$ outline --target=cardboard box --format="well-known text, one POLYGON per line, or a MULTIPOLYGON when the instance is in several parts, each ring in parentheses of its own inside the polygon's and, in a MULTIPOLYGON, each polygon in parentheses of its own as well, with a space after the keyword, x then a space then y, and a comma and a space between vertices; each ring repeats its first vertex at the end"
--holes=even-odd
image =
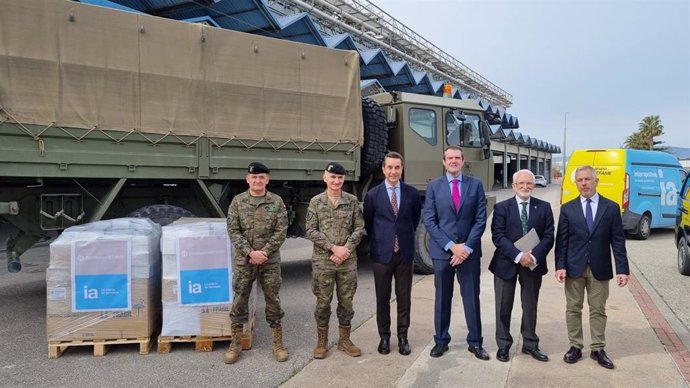
POLYGON ((61 234, 50 246, 50 258, 49 267, 46 271, 47 291, 47 337, 49 342, 100 339, 118 339, 151 337, 160 321, 160 232, 160 226, 147 219, 124 218, 103 221, 70 227, 61 234))

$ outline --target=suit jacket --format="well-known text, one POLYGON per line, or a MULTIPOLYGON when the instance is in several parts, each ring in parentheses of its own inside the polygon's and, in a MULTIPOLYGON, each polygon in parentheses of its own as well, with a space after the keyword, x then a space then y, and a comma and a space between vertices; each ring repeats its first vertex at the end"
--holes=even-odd
POLYGON ((555 250, 557 270, 566 269, 566 276, 573 278, 581 277, 585 267, 589 265, 593 275, 598 280, 608 280, 613 278, 611 258, 611 251, 615 260, 616 274, 629 274, 629 270, 621 214, 618 204, 600 195, 592 232, 589 232, 582 207, 580 196, 562 205, 559 219, 555 250))
MULTIPOLYGON (((495 204, 491 226, 492 240, 496 248, 489 268, 496 276, 507 280, 515 277, 520 264, 515 263, 514 259, 521 252, 514 246, 514 242, 522 238, 521 208, 513 195, 513 197, 495 204)), ((548 272, 546 257, 554 245, 554 220, 552 210, 549 203, 531 196, 529 207, 528 230, 534 228, 540 240, 539 244, 533 248, 532 253, 537 262, 537 266, 534 270, 525 272, 533 277, 542 276, 548 272)))
POLYGON ((413 262, 415 255, 415 231, 420 219, 421 207, 420 196, 418 190, 404 182, 400 182, 400 197, 398 201, 398 211, 397 218, 393 211, 385 182, 382 182, 367 193, 364 200, 363 209, 366 230, 370 238, 370 256, 373 261, 383 263, 389 263, 392 257, 395 236, 398 235, 399 252, 403 261, 413 262))
POLYGON ((486 197, 481 182, 477 179, 463 174, 461 189, 461 201, 459 210, 456 214, 452 199, 450 187, 445 174, 428 183, 422 217, 425 227, 430 236, 429 247, 429 252, 432 258, 449 260, 453 253, 443 249, 450 240, 459 243, 464 243, 474 251, 469 257, 481 258, 481 237, 486 227, 487 209, 486 197))

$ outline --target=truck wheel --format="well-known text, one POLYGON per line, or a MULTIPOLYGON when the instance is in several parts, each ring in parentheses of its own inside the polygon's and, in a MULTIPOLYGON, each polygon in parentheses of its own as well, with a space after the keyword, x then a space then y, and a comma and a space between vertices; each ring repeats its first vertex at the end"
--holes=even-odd
POLYGON ((357 247, 356 249, 357 259, 360 260, 365 259, 369 259, 370 257, 370 239, 368 236, 364 236, 360 243, 357 247))
POLYGON ((651 217, 646 213, 642 215, 639 221, 636 229, 636 233, 634 234, 634 238, 640 240, 646 240, 650 236, 651 232, 651 217))
POLYGON ((380 167, 388 148, 388 133, 385 114, 382 108, 375 102, 368 98, 362 98, 362 110, 364 130, 364 142, 361 154, 361 176, 367 176, 375 171, 380 167))
POLYGON ((685 237, 681 237, 678 243, 678 270, 680 274, 688 276, 690 275, 690 250, 688 247, 688 243, 685 237))
POLYGON ((138 209, 128 214, 128 217, 143 218, 148 218, 162 226, 165 226, 182 217, 194 217, 194 214, 183 208, 171 205, 159 204, 154 205, 149 205, 138 209))
POLYGON ((415 241, 416 243, 416 253, 414 261, 414 269, 415 273, 427 275, 433 273, 433 262, 429 252, 429 237, 424 225, 420 223, 416 231, 415 241))

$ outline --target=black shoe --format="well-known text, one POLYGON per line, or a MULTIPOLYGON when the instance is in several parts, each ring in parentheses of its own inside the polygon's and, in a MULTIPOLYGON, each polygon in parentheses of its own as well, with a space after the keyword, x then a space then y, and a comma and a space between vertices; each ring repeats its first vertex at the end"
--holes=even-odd
POLYGON ((567 363, 571 364, 575 363, 582 357, 582 353, 581 350, 575 347, 570 347, 570 348, 565 354, 563 358, 563 360, 567 363))
POLYGON ((402 355, 409 355, 411 352, 410 346, 408 341, 406 337, 399 337, 398 339, 398 343, 399 353, 402 355))
POLYGON ((490 358, 489 354, 484 350, 482 346, 476 346, 478 347, 472 346, 471 345, 468 347, 468 351, 474 354, 476 358, 483 360, 489 360, 490 358))
POLYGON ((378 352, 385 355, 390 353, 390 342, 389 338, 381 338, 381 339, 378 346, 378 352))
POLYGON ((543 361, 545 362, 549 360, 548 355, 547 355, 541 351, 538 347, 533 349, 523 348, 522 349, 522 353, 529 354, 535 359, 539 361, 543 361))
POLYGON ((597 360, 598 364, 608 369, 614 369, 614 365, 612 361, 607 355, 603 348, 602 350, 596 351, 591 351, 590 357, 595 360, 597 360))
POLYGON ((449 349, 448 345, 445 345, 435 344, 435 346, 431 349, 430 354, 430 356, 435 358, 440 357, 449 349))
POLYGON ((509 360, 509 348, 499 348, 496 354, 496 357, 498 361, 504 362, 508 362, 509 360))

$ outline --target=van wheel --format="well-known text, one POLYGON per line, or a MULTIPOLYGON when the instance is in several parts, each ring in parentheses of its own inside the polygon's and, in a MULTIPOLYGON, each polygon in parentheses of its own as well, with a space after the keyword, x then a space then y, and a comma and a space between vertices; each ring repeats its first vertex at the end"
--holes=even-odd
POLYGON ((678 270, 680 274, 688 276, 690 275, 690 248, 688 247, 688 243, 685 237, 681 237, 678 243, 678 270))
POLYGON ((643 214, 638 223, 636 232, 634 237, 639 240, 646 240, 650 236, 651 230, 651 217, 647 213, 643 214))
POLYGON ((415 273, 427 275, 433 273, 433 262, 429 252, 429 236, 424 225, 420 223, 417 228, 415 237, 416 253, 414 261, 414 269, 415 273))
POLYGON ((183 208, 171 205, 159 204, 154 205, 149 205, 138 209, 128 214, 128 217, 143 218, 148 218, 152 221, 162 226, 165 226, 173 222, 182 217, 194 217, 195 215, 189 211, 183 208))

